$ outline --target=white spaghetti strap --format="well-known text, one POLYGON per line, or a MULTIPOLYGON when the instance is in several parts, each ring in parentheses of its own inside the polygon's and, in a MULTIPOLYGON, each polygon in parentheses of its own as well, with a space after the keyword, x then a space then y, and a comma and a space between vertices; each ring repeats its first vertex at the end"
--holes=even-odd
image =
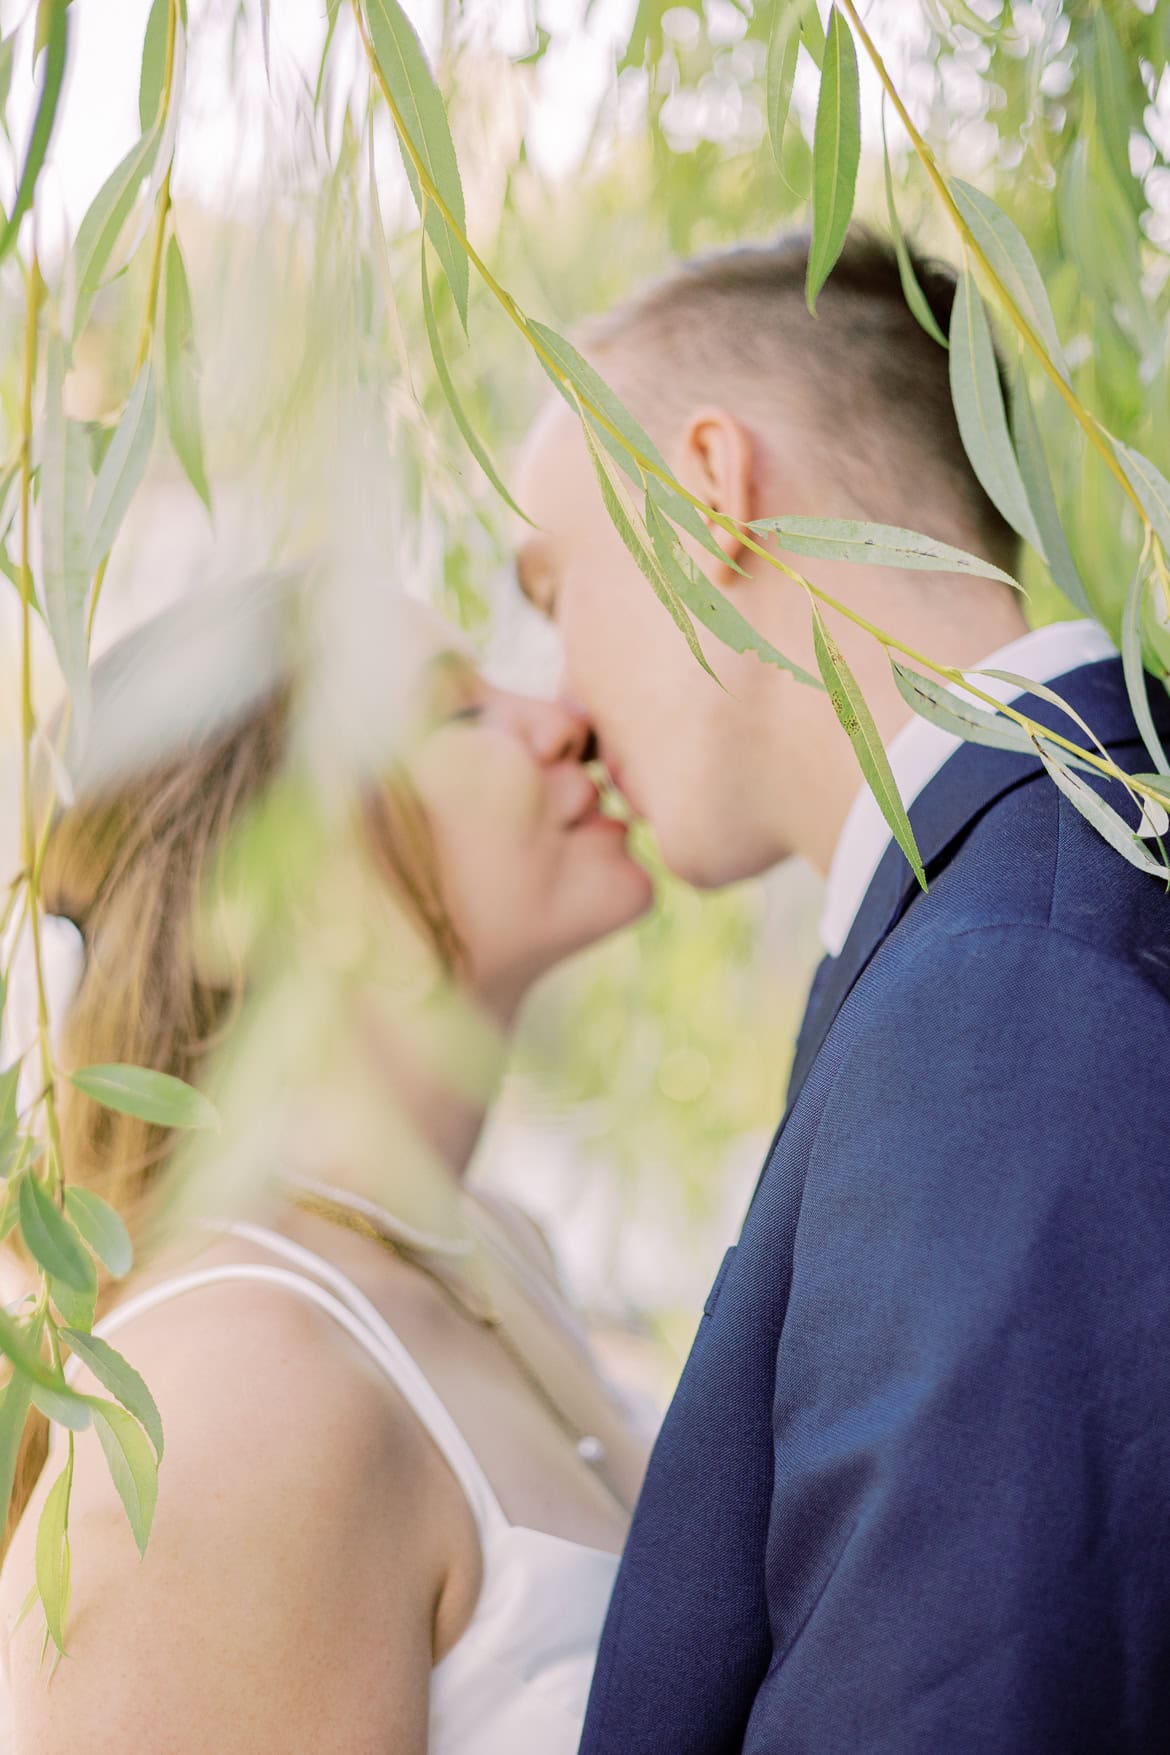
POLYGON ((352 1283, 328 1262, 277 1234, 256 1226, 236 1224, 222 1228, 300 1264, 302 1272, 256 1263, 238 1263, 184 1273, 146 1290, 118 1305, 101 1321, 96 1332, 104 1335, 116 1331, 130 1320, 178 1296, 216 1283, 265 1283, 294 1291, 330 1315, 370 1356, 402 1396, 438 1447, 466 1495, 482 1537, 508 1526, 508 1520, 472 1450, 440 1398, 388 1322, 352 1283))

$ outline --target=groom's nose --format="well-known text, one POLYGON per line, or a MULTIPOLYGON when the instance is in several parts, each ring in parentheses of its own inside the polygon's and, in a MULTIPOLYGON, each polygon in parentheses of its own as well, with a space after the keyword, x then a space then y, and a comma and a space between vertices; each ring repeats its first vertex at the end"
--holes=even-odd
POLYGON ((598 742, 589 721, 579 709, 564 701, 533 703, 530 731, 534 750, 540 760, 549 764, 564 760, 583 762, 594 759, 598 742))

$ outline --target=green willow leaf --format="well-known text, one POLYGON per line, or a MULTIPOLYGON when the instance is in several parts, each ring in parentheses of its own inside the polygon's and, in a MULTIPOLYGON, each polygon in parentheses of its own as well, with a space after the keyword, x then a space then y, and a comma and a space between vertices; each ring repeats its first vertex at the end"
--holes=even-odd
POLYGON ((29 1251, 46 1272, 78 1292, 84 1292, 91 1281, 91 1265, 83 1243, 73 1224, 61 1211, 36 1175, 28 1172, 22 1177, 19 1192, 19 1223, 22 1237, 29 1251))
POLYGON ((67 1325, 87 1330, 91 1328, 95 1319, 98 1290, 97 1270, 93 1260, 87 1256, 88 1279, 84 1289, 78 1290, 57 1278, 50 1277, 51 1299, 67 1325))
POLYGON ((19 1449, 26 1423, 31 1400, 29 1380, 15 1374, 0 1392, 0 1521, 4 1518, 10 1503, 19 1449))
POLYGON ((79 1231, 94 1253, 114 1277, 125 1277, 133 1263, 133 1249, 129 1234, 121 1218, 112 1206, 94 1192, 80 1187, 68 1186, 65 1194, 66 1210, 79 1231))
POLYGON ((89 685, 86 610, 90 577, 87 565, 85 527, 88 480, 87 450, 84 428, 65 416, 63 393, 65 364, 64 343, 59 333, 51 333, 46 346, 46 410, 41 475, 42 561, 42 594, 45 618, 80 729, 88 722, 89 685))
POLYGON ((801 20, 801 39, 809 55, 818 69, 822 69, 826 51, 826 33, 815 3, 804 7, 801 20))
POLYGON ((173 234, 167 248, 165 285, 164 344, 165 377, 163 387, 164 410, 171 443, 188 478, 209 512, 213 509, 205 467, 198 385, 199 368, 194 339, 193 317, 188 283, 179 241, 173 234))
POLYGON ((92 1402, 93 1422, 104 1452, 111 1477, 121 1499, 140 1554, 145 1554, 157 1501, 158 1485, 158 1462, 140 1423, 117 1404, 95 1398, 92 1402))
POLYGON ((669 476, 669 467, 647 433, 595 370, 567 340, 534 319, 527 319, 526 327, 540 344, 542 365, 554 385, 576 414, 582 413, 576 397, 583 398, 615 428, 621 439, 595 424, 595 435, 640 493, 648 490, 655 502, 666 515, 721 563, 733 565, 695 508, 673 486, 643 472, 626 447, 631 447, 669 476), (551 359, 572 388, 570 390, 549 364, 551 359))
POLYGON ((1113 447, 1126 476, 1139 499, 1146 516, 1170 558, 1170 482, 1151 461, 1139 452, 1117 440, 1113 440, 1113 447))
POLYGON ((160 1461, 163 1454, 164 1441, 161 1417, 154 1399, 145 1382, 128 1362, 100 1336, 71 1329, 61 1331, 72 1352, 86 1364, 92 1373, 145 1430, 160 1461))
POLYGON ((984 307, 970 270, 964 270, 958 282, 951 319, 949 361, 952 398, 963 443, 977 478, 1006 521, 1043 556, 1043 547, 1012 446, 989 326, 984 307))
POLYGON ((809 253, 806 289, 808 308, 814 314, 817 297, 841 251, 852 214, 860 155, 860 104, 858 67, 854 43, 848 24, 834 4, 829 18, 813 144, 812 240, 809 253))
POLYGON ((1128 592, 1123 614, 1121 647, 1125 679, 1131 707, 1146 749, 1158 772, 1170 777, 1170 764, 1153 719, 1146 687, 1146 676, 1143 661, 1143 608, 1151 576, 1144 560, 1136 570, 1128 592))
POLYGON ((1142 841, 1113 807, 1107 804, 1101 796, 1074 773, 1049 745, 1047 749, 1037 742, 1036 747, 1041 760, 1050 777, 1073 806, 1108 844, 1139 870, 1170 881, 1170 870, 1151 855, 1142 841))
POLYGON ((72 1481, 72 1465, 69 1461, 53 1484, 46 1499, 38 1525, 35 1555, 35 1577, 49 1632, 58 1650, 64 1654, 71 1581, 71 1551, 67 1528, 68 1512, 72 1481))
POLYGON ((749 527, 754 531, 774 535, 781 550, 816 557, 842 559, 858 564, 962 574, 998 580, 1020 589, 1012 576, 985 559, 922 534, 882 524, 792 516, 754 521, 749 527))
POLYGON ((777 0, 767 51, 766 72, 766 106, 770 138, 777 163, 782 164, 783 135, 789 112, 796 64, 800 45, 800 4, 777 0))
POLYGON ((122 416, 107 450, 94 486, 88 514, 86 537, 89 570, 94 572, 111 549, 127 509, 144 476, 149 459, 154 436, 156 401, 153 374, 148 362, 142 367, 122 416))
POLYGON ((81 222, 74 249, 76 292, 71 331, 75 341, 84 326, 104 273, 145 179, 149 175, 159 148, 160 132, 154 128, 137 141, 102 185, 81 222))
POLYGON ((885 187, 889 225, 904 296, 909 309, 925 332, 946 349, 948 343, 932 312, 921 287, 898 219, 886 132, 885 106, 882 102, 882 135, 885 187))
POLYGON ((951 179, 950 187, 957 206, 991 267, 1023 315, 1044 345, 1050 359, 1067 381, 1068 374, 1050 302, 1039 270, 1024 238, 1007 214, 984 193, 959 179, 951 179))
POLYGON ((526 523, 531 523, 505 487, 487 451, 476 434, 458 396, 446 362, 432 304, 424 243, 421 255, 422 308, 429 345, 438 380, 449 409, 468 448, 495 491, 514 513, 526 523))
POLYGON ((753 652, 761 660, 789 673, 804 685, 820 690, 822 686, 818 679, 788 658, 757 632, 723 592, 706 577, 681 547, 675 534, 656 505, 647 499, 646 524, 655 554, 684 607, 728 648, 737 653, 753 652))
POLYGON ((72 1084, 93 1100, 114 1111, 131 1115, 157 1126, 186 1129, 217 1129, 220 1123, 217 1110, 201 1092, 172 1075, 133 1065, 111 1064, 84 1067, 68 1075, 72 1084))
POLYGON ((1028 733, 1009 719, 966 701, 946 687, 910 668, 890 655, 896 685, 903 698, 917 714, 940 729, 969 742, 1012 752, 1035 755, 1034 741, 1028 733))
POLYGON ((582 421, 582 430, 607 513, 623 543, 650 584, 658 598, 684 636, 693 656, 703 669, 717 681, 703 652, 692 622, 656 557, 643 523, 610 471, 589 420, 582 421))
POLYGON ((0 237, 0 262, 6 257, 15 242, 24 216, 31 207, 36 186, 50 142, 58 107, 66 64, 69 29, 68 0, 50 0, 48 35, 41 88, 29 141, 12 209, 0 237))
POLYGON ((85 1431, 92 1423, 91 1411, 82 1398, 75 1395, 34 1384, 30 1391, 32 1401, 46 1418, 74 1431, 85 1431))
POLYGON ((822 677, 835 713, 850 739, 862 771, 887 824, 910 864, 920 886, 925 891, 927 887, 924 869, 911 826, 871 713, 838 645, 829 633, 817 604, 810 600, 813 623, 814 647, 822 677))
MULTIPOLYGON (((412 148, 460 232, 466 229, 465 201, 457 159, 444 104, 413 26, 396 0, 364 0, 375 59, 412 148)), ((466 251, 433 201, 423 202, 418 174, 407 146, 400 140, 404 165, 425 226, 443 266, 464 330, 468 323, 469 266, 466 251)))
POLYGON ((1027 498, 1042 541, 1042 551, 1054 583, 1069 601, 1087 615, 1093 614, 1088 595, 1070 548, 1057 507, 1039 426, 1025 374, 1021 369, 1016 375, 1012 398, 1012 424, 1016 455, 1027 498))
POLYGON ((139 115, 141 129, 145 135, 158 120, 165 78, 165 66, 169 11, 169 0, 153 0, 145 31, 141 63, 139 91, 139 115))

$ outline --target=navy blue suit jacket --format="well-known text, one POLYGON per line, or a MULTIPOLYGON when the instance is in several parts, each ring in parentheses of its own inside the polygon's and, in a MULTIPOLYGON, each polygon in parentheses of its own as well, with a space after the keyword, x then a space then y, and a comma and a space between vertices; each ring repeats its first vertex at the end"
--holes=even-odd
MULTIPOLYGON (((584 1755, 1057 1755, 1170 1750, 1170 896, 1105 845, 1028 758, 964 745, 910 811, 931 883, 922 897, 896 847, 884 857, 841 957, 823 965, 803 1024, 789 1102, 737 1246, 725 1258, 650 1465, 604 1634, 581 1750, 584 1755)), ((1055 684, 1133 772, 1146 770, 1116 660, 1084 667, 1055 684)), ((1068 722, 1033 702, 1030 710, 1067 730, 1068 722)))

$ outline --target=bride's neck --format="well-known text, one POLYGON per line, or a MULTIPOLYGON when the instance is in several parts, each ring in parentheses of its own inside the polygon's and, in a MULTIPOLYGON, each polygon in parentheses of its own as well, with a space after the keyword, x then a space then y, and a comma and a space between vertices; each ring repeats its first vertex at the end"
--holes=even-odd
POLYGON ((410 1132, 455 1185, 461 1184, 502 1081, 512 1024, 511 1016, 500 1017, 472 994, 451 992, 433 996, 407 1012, 391 1016, 379 1004, 360 1005, 357 1023, 367 1055, 367 1065, 401 1127, 410 1132))

